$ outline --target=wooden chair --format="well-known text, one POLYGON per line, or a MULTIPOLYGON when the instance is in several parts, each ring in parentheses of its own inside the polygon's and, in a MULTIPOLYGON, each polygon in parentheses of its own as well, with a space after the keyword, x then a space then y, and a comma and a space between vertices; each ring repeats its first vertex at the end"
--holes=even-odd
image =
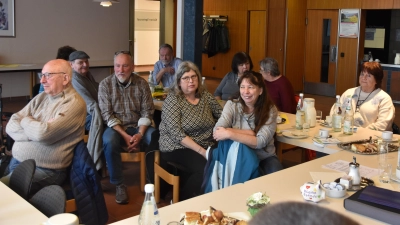
POLYGON ((155 196, 155 201, 158 203, 160 200, 160 178, 161 178, 169 184, 173 186, 173 203, 177 203, 179 200, 179 176, 170 173, 160 166, 160 151, 156 150, 158 151, 155 151, 154 166, 154 176, 155 196))
POLYGON ((124 162, 140 162, 140 187, 142 192, 144 192, 144 188, 146 181, 146 169, 145 152, 141 152, 133 153, 132 153, 125 152, 121 153, 121 161, 124 162))

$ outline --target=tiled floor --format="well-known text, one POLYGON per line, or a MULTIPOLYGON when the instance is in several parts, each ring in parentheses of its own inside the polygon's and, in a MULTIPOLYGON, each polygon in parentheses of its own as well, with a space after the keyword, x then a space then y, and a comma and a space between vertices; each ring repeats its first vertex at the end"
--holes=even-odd
MULTIPOLYGON (((121 220, 132 216, 139 215, 144 198, 144 193, 140 192, 139 181, 139 163, 124 163, 124 174, 125 182, 128 187, 129 200, 129 204, 124 205, 120 205, 115 202, 115 187, 109 183, 109 178, 107 177, 102 179, 102 184, 105 198, 109 214, 109 223, 121 220)), ((305 96, 308 97, 314 98, 316 103, 315 108, 323 111, 323 118, 329 113, 330 109, 336 98, 306 94, 305 96)), ((4 111, 7 112, 14 112, 18 111, 24 107, 28 100, 25 96, 21 98, 7 98, 3 99, 4 111)), ((302 155, 301 150, 297 149, 284 154, 284 159, 283 163, 285 168, 301 163, 302 155)), ((220 79, 207 78, 206 83, 208 89, 212 94, 220 82, 220 79)), ((400 124, 400 106, 395 104, 397 116, 395 120, 396 124, 400 124)), ((140 71, 147 71, 152 70, 152 66, 146 67, 136 67, 135 70, 140 71)), ((161 207, 168 205, 168 201, 162 201, 157 205, 161 207)), ((148 74, 145 72, 140 74, 146 79, 147 79, 148 74)))

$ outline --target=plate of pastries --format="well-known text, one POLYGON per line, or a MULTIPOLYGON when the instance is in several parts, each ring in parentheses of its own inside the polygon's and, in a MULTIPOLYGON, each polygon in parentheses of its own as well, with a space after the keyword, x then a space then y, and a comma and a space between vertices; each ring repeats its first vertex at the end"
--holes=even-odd
POLYGON ((247 225, 247 221, 250 220, 250 215, 246 213, 242 212, 230 213, 225 213, 210 206, 210 209, 205 211, 197 212, 185 212, 180 221, 181 224, 186 225, 247 225))

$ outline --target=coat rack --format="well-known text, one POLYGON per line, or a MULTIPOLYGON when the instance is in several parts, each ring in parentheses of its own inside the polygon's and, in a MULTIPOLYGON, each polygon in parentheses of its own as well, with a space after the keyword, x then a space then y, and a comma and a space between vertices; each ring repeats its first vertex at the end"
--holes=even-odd
POLYGON ((207 15, 209 16, 203 15, 203 19, 208 20, 206 21, 211 21, 213 19, 221 21, 228 21, 228 16, 216 15, 207 15))

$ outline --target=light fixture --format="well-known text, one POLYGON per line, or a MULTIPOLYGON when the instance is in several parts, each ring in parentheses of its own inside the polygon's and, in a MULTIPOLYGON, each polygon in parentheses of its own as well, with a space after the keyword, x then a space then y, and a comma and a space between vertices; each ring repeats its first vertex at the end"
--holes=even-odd
POLYGON ((104 7, 108 7, 112 5, 111 1, 102 1, 101 0, 100 5, 104 7))

